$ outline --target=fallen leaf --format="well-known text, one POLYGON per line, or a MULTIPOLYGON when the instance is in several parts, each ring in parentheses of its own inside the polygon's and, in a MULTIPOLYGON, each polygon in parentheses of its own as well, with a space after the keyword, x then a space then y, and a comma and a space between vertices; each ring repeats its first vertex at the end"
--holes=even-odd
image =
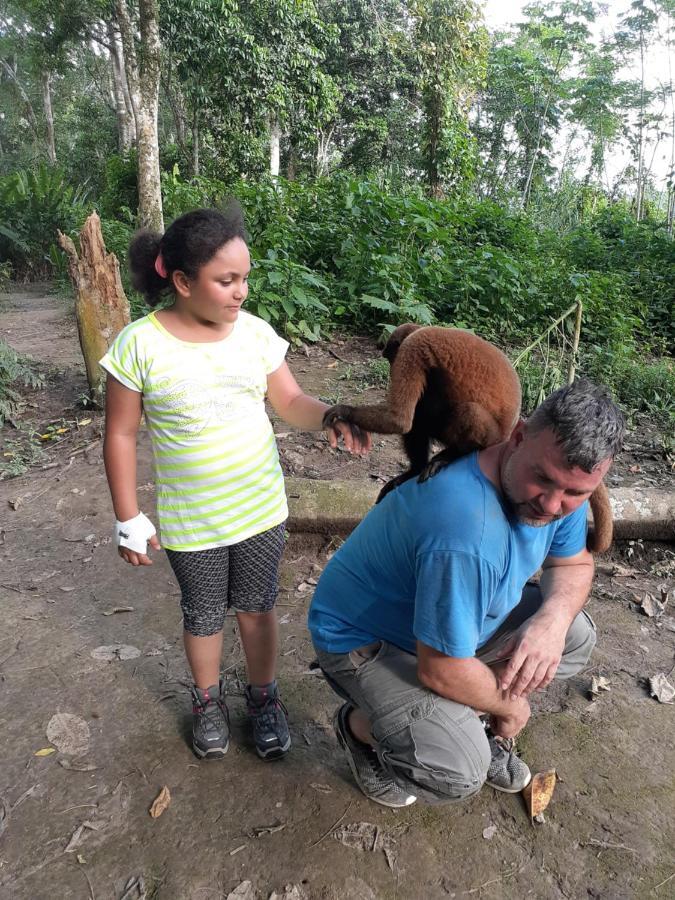
POLYGON ((283 890, 283 893, 279 894, 275 891, 270 894, 268 900, 306 900, 307 895, 300 885, 292 884, 286 884, 283 890))
POLYGON ((90 653, 91 657, 98 660, 108 661, 133 659, 138 657, 142 654, 139 649, 131 645, 118 644, 95 647, 90 653))
POLYGON ((122 607, 114 607, 109 610, 103 611, 103 616, 110 616, 114 614, 126 612, 130 612, 134 611, 134 607, 130 606, 126 606, 122 607))
POLYGON ((321 793, 328 794, 333 792, 331 787, 329 785, 320 783, 311 783, 310 787, 320 792, 321 793))
POLYGON ((59 590, 63 592, 71 592, 75 590, 75 586, 59 586, 59 590))
POLYGON ((164 786, 154 801, 149 811, 150 816, 153 818, 157 818, 169 807, 171 800, 171 796, 168 787, 164 786))
POLYGON ((70 853, 74 852, 77 848, 80 842, 83 833, 85 829, 85 825, 81 824, 76 828, 72 834, 70 839, 65 849, 64 848, 64 853, 70 853))
POLYGON ((232 891, 228 894, 226 900, 257 900, 257 893, 255 890, 251 881, 247 880, 242 882, 232 891))
POLYGON ((593 676, 589 690, 590 699, 595 700, 601 691, 610 691, 611 689, 609 680, 603 676, 593 676))
POLYGON ((646 593, 641 603, 642 612, 649 617, 657 618, 661 616, 664 612, 667 600, 667 593, 665 602, 657 600, 651 593, 646 593))
POLYGON ((77 422, 78 426, 82 427, 87 425, 91 423, 93 419, 89 418, 86 418, 77 422))
POLYGON ((56 752, 56 748, 52 747, 47 747, 49 748, 44 748, 39 750, 34 753, 34 756, 39 757, 45 757, 50 755, 56 752))
POLYGON ((675 698, 675 687, 672 686, 664 673, 659 673, 655 676, 649 678, 650 695, 662 703, 672 703, 675 698))
POLYGON ((491 840, 496 834, 498 829, 495 824, 491 824, 483 830, 482 834, 483 838, 487 840, 491 840))
POLYGON ((89 772, 98 770, 99 767, 91 763, 72 761, 66 758, 60 758, 58 761, 59 765, 65 769, 80 772, 89 772))
POLYGON ((255 827, 251 829, 251 835, 259 838, 260 837, 267 834, 272 834, 283 830, 287 827, 286 823, 277 823, 270 826, 255 827))
POLYGON ((68 713, 56 713, 50 720, 46 729, 47 739, 61 752, 67 755, 76 756, 85 754, 89 748, 90 733, 88 725, 81 717, 68 713))
POLYGON ((548 806, 552 798, 555 787, 557 777, 555 768, 535 774, 530 782, 523 791, 523 796, 531 819, 533 819, 544 811, 548 806))

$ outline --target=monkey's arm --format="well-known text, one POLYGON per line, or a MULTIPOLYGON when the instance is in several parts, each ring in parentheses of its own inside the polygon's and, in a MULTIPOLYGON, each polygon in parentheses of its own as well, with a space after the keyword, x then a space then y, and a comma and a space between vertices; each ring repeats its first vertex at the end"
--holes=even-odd
POLYGON ((416 407, 425 389, 429 362, 421 349, 410 343, 412 336, 408 341, 404 341, 391 367, 390 380, 386 404, 356 406, 341 404, 331 407, 324 416, 324 428, 340 420, 354 424, 365 430, 382 434, 406 434, 411 430, 416 407))
POLYGON ((323 418, 323 427, 333 427, 335 423, 341 421, 356 425, 366 431, 384 434, 405 434, 412 426, 412 416, 408 417, 405 410, 397 409, 392 411, 387 404, 367 406, 354 406, 343 404, 338 404, 329 408, 323 418))

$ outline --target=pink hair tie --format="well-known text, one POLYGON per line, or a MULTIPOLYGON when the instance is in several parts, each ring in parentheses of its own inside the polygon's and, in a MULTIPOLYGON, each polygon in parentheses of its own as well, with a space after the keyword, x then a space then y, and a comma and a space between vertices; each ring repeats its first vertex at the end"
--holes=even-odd
POLYGON ((161 252, 157 256, 154 266, 156 272, 161 278, 166 279, 168 278, 168 274, 161 252))

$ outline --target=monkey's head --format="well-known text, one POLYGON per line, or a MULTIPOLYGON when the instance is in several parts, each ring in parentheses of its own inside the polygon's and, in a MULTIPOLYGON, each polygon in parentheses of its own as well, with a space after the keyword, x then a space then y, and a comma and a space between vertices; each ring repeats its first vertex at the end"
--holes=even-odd
POLYGON ((384 357, 392 364, 398 352, 401 343, 412 333, 422 327, 414 323, 404 323, 396 328, 390 336, 382 352, 382 356, 384 357))

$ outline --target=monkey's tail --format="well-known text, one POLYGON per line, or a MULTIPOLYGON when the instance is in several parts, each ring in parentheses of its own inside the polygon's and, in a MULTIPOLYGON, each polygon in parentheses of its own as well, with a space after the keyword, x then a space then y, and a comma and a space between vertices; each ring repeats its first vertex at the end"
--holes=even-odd
POLYGON ((613 537, 613 523, 612 512, 607 489, 602 481, 592 494, 589 501, 593 516, 593 530, 589 533, 587 544, 589 550, 594 553, 605 553, 611 545, 613 537))

